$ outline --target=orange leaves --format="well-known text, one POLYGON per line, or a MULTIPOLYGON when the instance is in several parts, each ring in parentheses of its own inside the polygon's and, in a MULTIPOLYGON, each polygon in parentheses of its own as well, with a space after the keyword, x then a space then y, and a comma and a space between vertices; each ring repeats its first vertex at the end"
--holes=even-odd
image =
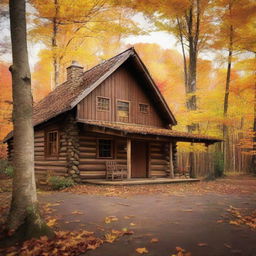
POLYGON ((104 242, 98 238, 93 236, 93 232, 83 231, 68 232, 64 231, 60 231, 55 233, 56 235, 54 239, 48 239, 45 235, 39 239, 32 239, 24 242, 21 248, 15 247, 8 248, 6 255, 13 256, 29 256, 35 255, 54 256, 58 255, 62 256, 67 255, 80 255, 85 252, 89 250, 93 250, 99 247, 104 242))
POLYGON ((232 215, 233 219, 229 221, 229 224, 237 226, 243 225, 247 225, 248 226, 252 229, 256 229, 256 210, 250 211, 246 209, 243 209, 243 213, 242 214, 242 209, 236 208, 232 206, 230 206, 229 209, 226 210, 232 215))
POLYGON ((127 230, 128 229, 123 229, 122 231, 118 230, 111 230, 111 232, 105 234, 105 239, 104 241, 108 243, 112 243, 119 238, 126 235, 131 235, 135 232, 131 231, 127 230))
POLYGON ((146 254, 150 252, 144 247, 142 248, 138 248, 137 247, 136 252, 140 254, 146 254))
POLYGON ((106 223, 104 224, 109 224, 109 223, 118 221, 118 218, 115 216, 109 216, 107 217, 106 217, 104 222, 106 223))
POLYGON ((153 243, 158 243, 159 241, 159 239, 157 238, 152 238, 150 242, 153 243))

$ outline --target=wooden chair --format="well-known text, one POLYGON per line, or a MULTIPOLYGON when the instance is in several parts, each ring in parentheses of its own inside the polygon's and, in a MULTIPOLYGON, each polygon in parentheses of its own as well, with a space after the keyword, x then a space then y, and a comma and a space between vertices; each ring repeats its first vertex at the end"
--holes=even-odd
POLYGON ((117 180, 122 180, 126 177, 127 179, 127 169, 126 167, 121 165, 117 165, 116 161, 106 161, 106 179, 117 180))

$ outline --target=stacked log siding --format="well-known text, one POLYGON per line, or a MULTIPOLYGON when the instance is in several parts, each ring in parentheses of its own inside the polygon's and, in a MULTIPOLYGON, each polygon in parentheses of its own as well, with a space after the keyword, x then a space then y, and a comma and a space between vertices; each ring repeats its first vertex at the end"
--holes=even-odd
POLYGON ((166 177, 169 169, 169 163, 167 143, 159 142, 153 142, 149 144, 149 155, 150 159, 149 160, 149 164, 150 176, 153 177, 158 177, 158 178, 162 177, 166 177))
POLYGON ((59 131, 60 133, 60 140, 59 155, 55 157, 46 157, 45 154, 45 134, 43 130, 39 130, 41 131, 35 131, 35 138, 34 142, 35 152, 35 170, 36 180, 40 182, 42 181, 45 182, 49 176, 66 176, 67 174, 67 167, 66 156, 67 144, 65 138, 65 134, 63 131, 59 131))
MULTIPOLYGON (((120 165, 126 166, 127 164, 126 156, 126 152, 123 145, 126 145, 126 140, 118 138, 113 138, 113 146, 114 144, 113 153, 113 158, 109 159, 101 159, 97 157, 97 139, 102 137, 98 135, 88 134, 84 135, 82 132, 79 137, 80 146, 79 147, 79 163, 80 177, 83 179, 104 179, 106 176, 106 161, 110 160, 114 160, 120 165), (121 148, 118 146, 122 146, 121 148)), ((105 137, 108 138, 110 137, 105 137)))

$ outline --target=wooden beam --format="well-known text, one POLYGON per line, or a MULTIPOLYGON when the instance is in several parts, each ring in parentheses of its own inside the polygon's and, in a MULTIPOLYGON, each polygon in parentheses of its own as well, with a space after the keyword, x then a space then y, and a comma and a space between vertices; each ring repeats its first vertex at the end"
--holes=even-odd
POLYGON ((128 170, 127 178, 130 179, 131 177, 131 140, 129 137, 127 140, 127 172, 128 170))
POLYGON ((174 178, 174 172, 173 159, 173 155, 172 142, 170 142, 169 145, 169 164, 170 174, 170 178, 174 178))

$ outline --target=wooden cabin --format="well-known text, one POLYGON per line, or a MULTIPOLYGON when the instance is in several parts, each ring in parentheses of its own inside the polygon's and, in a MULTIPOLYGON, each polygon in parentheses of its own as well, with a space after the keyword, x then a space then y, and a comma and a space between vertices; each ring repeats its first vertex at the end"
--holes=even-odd
MULTIPOLYGON (((180 132, 171 129, 178 123, 145 66, 134 49, 130 48, 118 55, 84 72, 83 68, 74 61, 67 69, 67 80, 34 106, 34 113, 33 117, 35 145, 35 171, 37 180, 44 179, 52 175, 71 176, 77 181, 83 181, 89 179, 106 179, 106 163, 111 160, 124 167, 127 171, 127 178, 158 178, 169 177, 173 178, 176 171, 176 143, 180 141, 211 144, 219 140, 211 137, 180 132)), ((13 161, 13 141, 12 132, 3 140, 8 143, 8 155, 9 161, 13 161)))

